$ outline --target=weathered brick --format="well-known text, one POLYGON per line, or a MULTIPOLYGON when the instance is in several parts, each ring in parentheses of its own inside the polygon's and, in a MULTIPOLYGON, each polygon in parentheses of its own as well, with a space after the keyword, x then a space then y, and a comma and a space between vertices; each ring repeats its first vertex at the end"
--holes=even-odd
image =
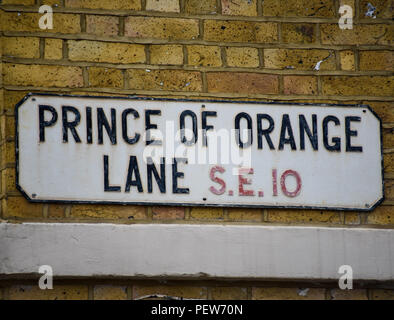
POLYGON ((216 46, 191 45, 187 46, 188 62, 189 65, 198 66, 206 66, 217 67, 222 65, 220 47, 216 46))
POLYGON ((204 40, 222 42, 242 42, 265 43, 275 43, 278 39, 278 33, 277 24, 272 22, 262 22, 240 21, 207 20, 204 20, 204 40))
POLYGON ((7 63, 3 65, 3 74, 4 84, 9 85, 44 87, 83 87, 83 82, 82 69, 79 67, 59 66, 51 65, 33 65, 11 64, 7 63))
POLYGON ((365 215, 364 213, 352 212, 344 212, 344 218, 345 224, 350 225, 358 225, 362 223, 363 221, 363 215, 365 215))
POLYGON ((39 45, 39 38, 29 37, 2 37, 3 52, 2 52, 3 56, 8 56, 18 58, 40 58, 39 45))
POLYGON ((246 288, 234 287, 213 287, 211 290, 212 299, 215 300, 246 300, 247 298, 247 290, 246 288))
POLYGON ((53 29, 46 29, 44 30, 40 29, 38 24, 39 20, 42 15, 38 13, 14 12, 5 12, 3 16, 2 26, 4 31, 17 31, 40 32, 70 34, 81 33, 80 22, 80 16, 75 14, 69 14, 57 13, 53 15, 53 29))
POLYGON ((178 297, 188 299, 207 299, 207 290, 205 287, 187 286, 148 286, 134 285, 133 288, 133 299, 134 299, 149 295, 164 295, 174 297, 178 297))
POLYGON ((284 76, 284 93, 287 94, 317 94, 317 78, 313 76, 284 76))
POLYGON ((229 208, 228 211, 228 219, 231 221, 240 221, 261 222, 263 219, 263 214, 261 209, 256 209, 236 208, 229 208))
POLYGON ((332 289, 331 288, 330 293, 332 300, 368 300, 367 293, 368 292, 364 289, 340 290, 342 289, 332 289))
POLYGON ((44 58, 46 59, 57 60, 62 59, 63 51, 63 40, 59 39, 45 39, 45 45, 44 58))
POLYGON ((15 118, 11 116, 5 116, 5 114, 2 118, 1 123, 1 139, 15 137, 15 118))
POLYGON ((158 206, 154 206, 156 207, 152 207, 152 211, 153 219, 156 220, 175 220, 184 219, 185 215, 185 211, 183 207, 176 207, 158 206))
POLYGON ((321 40, 322 44, 349 45, 359 45, 364 44, 379 45, 386 45, 390 44, 393 38, 393 26, 386 24, 375 24, 371 25, 367 24, 353 25, 353 29, 340 29, 337 24, 322 24, 320 27, 321 36, 321 40))
POLYGON ((10 141, 5 142, 7 143, 3 143, 0 147, 0 151, 1 149, 0 155, 2 155, 1 159, 2 161, 2 166, 5 166, 6 164, 15 163, 15 143, 10 141))
POLYGON ((335 15, 335 11, 334 2, 330 0, 265 0, 263 3, 263 15, 267 16, 304 17, 332 17, 335 15))
POLYGON ((137 38, 151 38, 158 39, 181 40, 187 40, 196 39, 199 35, 199 31, 198 20, 194 19, 163 18, 155 17, 136 17, 130 16, 125 19, 125 36, 137 38))
POLYGON ((389 200, 394 200, 394 180, 385 180, 385 198, 389 200))
POLYGON ((179 0, 146 0, 146 10, 150 11, 171 12, 180 12, 179 0))
POLYGON ((116 69, 103 68, 95 67, 88 67, 89 83, 89 87, 98 87, 103 88, 107 87, 114 88, 123 88, 123 75, 122 70, 116 69))
POLYGON ((278 77, 274 75, 251 73, 240 73, 218 72, 207 73, 208 92, 238 93, 261 94, 273 94, 278 93, 279 87, 278 77))
POLYGON ((117 1, 109 0, 99 0, 101 1, 93 0, 65 0, 65 7, 78 8, 99 9, 103 9, 126 10, 141 10, 141 5, 140 0, 115 0, 117 1))
POLYGON ((129 79, 129 86, 131 89, 152 90, 186 91, 202 91, 202 83, 201 74, 198 72, 190 72, 182 70, 160 70, 138 69, 128 69, 129 79))
POLYGON ((12 196, 5 199, 3 199, 3 218, 9 218, 13 217, 30 219, 31 218, 39 218, 43 217, 43 204, 38 203, 34 203, 28 202, 25 198, 21 196, 16 197, 12 196))
POLYGON ((217 4, 216 0, 203 0, 205 1, 197 0, 185 0, 185 12, 191 14, 212 14, 217 13, 217 4))
POLYGON ((252 299, 255 300, 325 300, 325 289, 319 288, 293 288, 271 287, 252 287, 252 299))
POLYGON ((71 214, 69 215, 73 218, 78 218, 82 219, 86 218, 105 219, 126 219, 131 221, 136 220, 146 219, 146 214, 145 207, 141 206, 124 205, 73 205, 71 209, 71 214))
POLYGON ((360 60, 359 65, 360 63, 360 70, 383 70, 394 71, 394 51, 389 51, 383 50, 385 51, 360 51, 359 54, 360 60))
POLYGON ((373 17, 368 17, 365 15, 368 10, 368 3, 371 3, 376 9, 373 16, 376 16, 377 18, 386 19, 390 19, 390 21, 393 17, 393 4, 392 0, 360 0, 359 8, 360 10, 360 18, 366 18, 373 19, 373 17))
POLYGON ((343 70, 350 71, 354 71, 355 69, 355 61, 354 52, 350 50, 342 50, 344 51, 340 51, 340 61, 341 69, 343 70))
POLYGON ((327 50, 311 49, 307 50, 301 49, 264 49, 264 64, 265 68, 272 69, 284 69, 307 70, 313 70, 318 62, 324 60, 326 60, 320 64, 320 70, 336 70, 335 56, 331 52, 327 50))
POLYGON ((387 96, 391 96, 394 91, 394 86, 393 77, 377 76, 322 76, 322 90, 323 94, 328 95, 356 95, 387 96))
POLYGON ((195 207, 191 208, 190 213, 191 219, 202 220, 222 220, 224 216, 223 215, 223 209, 221 208, 214 208, 195 207))
POLYGON ((236 2, 231 0, 221 0, 222 8, 222 14, 225 15, 230 15, 251 16, 257 16, 257 3, 256 5, 257 0, 240 1, 236 2))
POLYGON ((103 285, 97 285, 94 287, 93 294, 94 300, 126 300, 127 298, 127 287, 123 286, 103 285))
POLYGON ((181 45, 151 45, 150 48, 150 64, 169 65, 183 65, 183 49, 181 45))
POLYGON ((258 50, 257 48, 243 47, 227 47, 226 50, 227 62, 228 66, 237 67, 258 67, 259 65, 259 59, 258 50))
POLYGON ((368 213, 368 217, 367 220, 368 224, 387 225, 393 225, 394 223, 394 207, 390 206, 380 205, 372 211, 373 212, 368 213))
POLYGON ((363 104, 369 105, 378 115, 382 120, 384 124, 385 123, 394 122, 394 102, 390 101, 385 102, 369 101, 363 101, 363 104))
POLYGON ((315 42, 315 25, 311 24, 301 23, 303 24, 295 23, 282 23, 282 41, 285 43, 306 44, 315 42))
POLYGON ((22 100, 22 98, 29 92, 27 91, 11 91, 5 90, 4 93, 4 111, 9 114, 14 114, 14 110, 15 106, 18 102, 22 100))
POLYGON ((121 63, 145 63, 145 49, 143 45, 121 43, 103 42, 82 40, 78 41, 74 40, 68 40, 69 54, 69 59, 72 61, 85 61, 98 62, 121 63))
POLYGON ((372 300, 394 300, 394 290, 386 289, 371 289, 372 293, 371 294, 372 300))
POLYGON ((309 210, 302 210, 280 209, 268 209, 268 219, 270 222, 287 223, 322 223, 337 224, 341 223, 340 214, 336 211, 331 211, 309 210))
POLYGON ((6 5, 35 5, 35 0, 2 0, 1 3, 1 4, 6 5))
POLYGON ((52 290, 41 290, 36 283, 35 285, 17 285, 9 287, 9 296, 10 300, 88 300, 88 285, 54 285, 52 290))
POLYGON ((114 16, 89 15, 86 15, 86 32, 92 34, 110 36, 114 36, 118 35, 119 30, 119 18, 114 16))
POLYGON ((1 181, 2 185, 1 190, 4 192, 12 192, 17 191, 16 187, 15 176, 15 169, 13 168, 8 168, 1 171, 2 178, 1 181))
POLYGON ((66 205, 58 204, 49 204, 48 209, 48 217, 51 218, 64 218, 65 214, 66 205))
POLYGON ((383 131, 383 147, 387 149, 388 148, 394 148, 394 128, 384 128, 383 131))
POLYGON ((384 156, 384 172, 389 173, 394 173, 394 153, 385 153, 384 156))

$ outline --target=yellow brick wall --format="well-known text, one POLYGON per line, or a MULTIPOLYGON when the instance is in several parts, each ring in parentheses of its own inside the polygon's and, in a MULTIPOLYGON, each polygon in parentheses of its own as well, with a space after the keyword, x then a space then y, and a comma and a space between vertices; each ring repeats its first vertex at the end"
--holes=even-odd
MULTIPOLYGON (((0 119, 0 200, 0 218, 9 221, 62 222, 171 223, 214 223, 271 225, 276 224, 294 225, 394 227, 394 125, 393 42, 392 2, 388 0, 250 0, 99 0, 2 0, 1 4, 0 119), (250 100, 322 103, 368 103, 383 120, 385 188, 386 201, 370 213, 311 210, 202 208, 101 205, 31 204, 15 188, 14 105, 29 91, 97 95, 125 96, 134 94, 157 97, 246 99, 250 100), (43 3, 54 5, 54 30, 41 30, 38 26, 38 7, 43 3), (341 30, 338 26, 338 8, 343 2, 354 7, 354 25, 352 30, 341 30), (365 16, 369 1, 377 8, 375 19, 365 16), (319 60, 324 60, 319 71, 313 69, 319 60)), ((223 283, 175 282, 171 285, 140 282, 104 283, 91 279, 83 285, 72 280, 50 292, 38 290, 30 281, 3 282, 0 296, 6 299, 33 298, 129 299, 154 293, 197 298, 223 299, 228 298, 252 299, 281 298, 299 299, 301 284, 255 283, 223 283)), ((373 288, 362 288, 346 294, 329 287, 320 286, 309 290, 307 296, 312 299, 334 299, 338 298, 373 299, 393 297, 393 291, 373 288)))

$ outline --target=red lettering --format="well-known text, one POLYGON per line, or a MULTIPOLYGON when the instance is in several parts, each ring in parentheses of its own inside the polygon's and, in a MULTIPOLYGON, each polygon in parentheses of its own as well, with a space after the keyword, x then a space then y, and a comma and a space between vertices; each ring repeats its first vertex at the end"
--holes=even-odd
POLYGON ((242 196, 254 196, 254 191, 252 190, 245 190, 244 187, 245 184, 251 184, 251 179, 249 179, 243 176, 243 174, 253 174, 253 168, 239 168, 238 172, 239 180, 239 195, 242 196))
POLYGON ((217 172, 224 173, 225 171, 225 169, 223 167, 219 166, 214 166, 210 171, 210 179, 215 182, 221 185, 221 187, 219 190, 212 186, 209 189, 213 194, 220 195, 224 193, 226 188, 226 183, 221 179, 215 176, 216 171, 217 172))
POLYGON ((289 197, 295 197, 299 194, 301 189, 302 183, 300 176, 296 171, 292 170, 287 170, 282 174, 280 184, 281 182, 281 188, 284 194, 289 197), (291 192, 287 190, 285 183, 287 176, 291 176, 290 175, 295 177, 297 185, 295 190, 291 192))

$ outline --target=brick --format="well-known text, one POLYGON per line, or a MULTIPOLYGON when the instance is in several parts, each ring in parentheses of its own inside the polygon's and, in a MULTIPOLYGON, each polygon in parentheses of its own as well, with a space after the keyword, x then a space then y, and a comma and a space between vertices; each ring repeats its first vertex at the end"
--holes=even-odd
POLYGON ((321 36, 321 40, 322 44, 347 45, 362 45, 360 44, 369 45, 387 45, 391 43, 393 36, 393 26, 385 24, 370 24, 353 25, 353 29, 345 29, 343 30, 338 27, 338 24, 322 24, 320 27, 321 36))
POLYGON ((2 37, 3 49, 3 56, 8 56, 18 58, 40 58, 39 45, 39 38, 29 37, 2 37))
POLYGON ((33 65, 11 64, 5 63, 7 64, 3 64, 3 74, 4 84, 9 85, 44 87, 83 87, 83 82, 82 69, 79 67, 59 66, 49 65, 33 65))
POLYGON ((247 289, 245 288, 233 287, 214 287, 211 289, 212 299, 215 300, 246 300, 247 298, 247 289))
POLYGON ((263 214, 261 209, 256 209, 236 208, 229 208, 228 211, 228 220, 233 221, 242 221, 257 222, 261 222, 263 219, 263 214))
POLYGON ((272 222, 283 223, 322 223, 337 224, 341 223, 340 214, 336 211, 331 211, 309 210, 302 210, 280 209, 268 209, 268 221, 272 222))
POLYGON ((4 31, 10 31, 17 32, 15 31, 36 32, 58 33, 67 34, 73 34, 81 32, 80 23, 80 16, 75 14, 67 14, 57 13, 53 15, 53 29, 47 29, 43 30, 39 28, 38 22, 42 14, 37 13, 15 12, 7 12, 3 14, 3 22, 2 26, 4 31))
POLYGON ((160 70, 138 69, 130 69, 127 70, 129 77, 129 85, 130 89, 153 90, 185 91, 202 91, 202 83, 201 74, 198 72, 190 72, 182 70, 160 70))
POLYGON ((176 207, 158 206, 154 206, 156 207, 152 207, 152 210, 153 220, 180 220, 184 219, 185 215, 185 211, 183 207, 176 207))
POLYGON ((331 288, 330 293, 332 300, 368 300, 367 293, 368 292, 364 289, 340 290, 342 289, 332 289, 331 288))
POLYGON ((270 287, 252 287, 252 299, 255 300, 325 300, 325 289, 321 288, 292 288, 270 287))
POLYGON ((36 285, 17 285, 9 287, 9 296, 10 300, 88 300, 88 285, 54 285, 52 290, 42 290, 36 285))
POLYGON ((344 220, 346 225, 358 225, 362 223, 363 219, 363 213, 351 212, 344 212, 344 220))
POLYGON ((393 225, 394 223, 394 207, 390 206, 380 205, 372 211, 373 212, 368 213, 368 217, 367 220, 368 224, 385 225, 393 225))
POLYGON ((207 74, 208 92, 238 93, 257 94, 273 94, 278 93, 279 87, 278 77, 275 75, 248 73, 213 72, 207 74))
POLYGON ((68 40, 69 54, 69 59, 73 61, 107 62, 112 63, 145 63, 145 49, 143 45, 133 44, 119 43, 103 42, 82 40, 78 41, 72 40, 68 40))
POLYGON ((8 168, 1 171, 1 177, 2 175, 1 182, 2 183, 1 190, 4 192, 13 192, 17 191, 16 186, 15 173, 15 169, 13 168, 8 168))
POLYGON ((258 67, 259 65, 259 60, 258 49, 256 48, 244 47, 246 48, 238 47, 228 47, 226 48, 226 52, 227 62, 228 66, 237 67, 258 67))
POLYGON ((8 142, 4 143, 0 146, 1 150, 0 154, 2 155, 2 166, 5 166, 6 164, 15 163, 15 143, 6 141, 8 142))
POLYGON ((257 7, 256 0, 240 1, 236 2, 231 0, 221 0, 222 8, 222 14, 225 15, 229 15, 250 16, 257 16, 257 7))
POLYGON ((394 153, 385 153, 384 156, 384 172, 387 173, 394 173, 394 153))
POLYGON ((385 128, 383 130, 383 147, 387 149, 388 148, 394 148, 394 128, 389 128, 391 129, 385 128))
POLYGON ((2 117, 1 126, 1 137, 2 139, 7 138, 15 137, 15 118, 12 116, 4 116, 2 117))
POLYGON ((1 4, 6 5, 33 5, 31 6, 35 5, 35 0, 2 0, 1 4))
POLYGON ((360 63, 360 70, 381 70, 394 71, 394 51, 360 51, 359 54, 360 60, 359 65, 360 63))
POLYGON ((331 52, 327 50, 311 49, 307 50, 303 49, 264 49, 264 64, 265 68, 270 69, 283 69, 306 70, 313 70, 318 62, 327 59, 320 64, 320 70, 335 70, 336 68, 335 56, 331 52))
POLYGON ((51 218, 64 218, 65 216, 65 210, 67 206, 66 205, 56 204, 49 204, 48 207, 48 217, 51 218))
POLYGON ((89 15, 86 15, 86 32, 92 34, 100 35, 105 36, 114 36, 118 35, 119 29, 119 18, 114 16, 89 15))
POLYGON ((133 299, 139 298, 144 296, 157 294, 188 299, 207 299, 207 290, 205 287, 187 286, 146 286, 134 285, 133 288, 133 299))
POLYGON ((30 219, 31 218, 43 218, 43 204, 37 203, 33 203, 29 202, 23 197, 9 197, 4 200, 3 198, 3 218, 9 218, 13 217, 30 219))
POLYGON ((125 36, 129 37, 138 38, 169 39, 167 40, 189 40, 196 39, 199 35, 199 29, 198 20, 194 19, 163 18, 155 17, 136 17, 130 16, 125 19, 125 36))
POLYGON ((189 65, 198 66, 206 66, 217 67, 222 65, 220 47, 216 46, 191 45, 187 46, 188 62, 189 65))
POLYGON ((272 22, 262 22, 240 21, 207 20, 204 20, 204 40, 220 42, 241 42, 264 43, 276 43, 278 40, 278 33, 277 24, 272 22))
POLYGON ((325 95, 361 95, 368 96, 366 95, 377 96, 391 96, 394 91, 394 86, 393 77, 377 76, 322 76, 322 93, 325 95))
POLYGON ((300 24, 292 23, 282 23, 282 42, 286 43, 303 44, 307 44, 315 42, 315 24, 308 24, 304 23, 300 24))
POLYGON ((386 180, 385 183, 385 198, 389 200, 394 200, 394 180, 386 180))
POLYGON ((317 94, 317 78, 313 76, 284 76, 284 93, 287 94, 303 94, 307 95, 312 94, 317 94))
POLYGON ((127 298, 127 287, 123 286, 103 285, 97 285, 95 286, 94 287, 93 294, 94 300, 126 300, 127 298))
POLYGON ((334 2, 330 0, 265 0, 263 3, 263 16, 273 16, 296 17, 331 17, 335 16, 335 11, 334 2))
POLYGON ((73 218, 78 218, 83 219, 87 218, 104 219, 126 219, 131 221, 135 220, 139 220, 146 219, 145 207, 141 206, 123 205, 73 205, 71 209, 71 214, 69 215, 73 218))
POLYGON ((185 0, 185 12, 191 14, 212 14, 217 13, 217 4, 216 0, 203 0, 205 1, 197 0, 185 0))
POLYGON ((109 0, 99 0, 101 1, 93 0, 65 0, 65 7, 76 8, 99 9, 127 10, 140 10, 141 8, 140 0, 115 0, 117 1, 109 0))
POLYGON ((340 60, 341 70, 352 71, 356 70, 355 69, 355 61, 354 52, 350 50, 342 50, 344 51, 340 51, 340 60))
POLYGON ((368 3, 372 3, 376 10, 374 15, 378 18, 385 19, 389 19, 391 20, 393 16, 393 4, 391 0, 360 0, 359 9, 360 7, 360 18, 374 19, 372 18, 374 17, 366 17, 365 15, 368 10, 368 3))
POLYGON ((27 91, 11 91, 5 90, 4 93, 4 109, 7 114, 14 114, 14 110, 15 106, 18 102, 22 100, 22 98, 29 92, 27 91))
POLYGON ((371 294, 372 300, 394 300, 394 290, 386 289, 371 289, 372 293, 371 294))
POLYGON ((150 64, 169 65, 183 65, 183 49, 181 45, 151 45, 150 48, 150 64))
POLYGON ((195 207, 191 208, 190 213, 191 219, 200 220, 222 220, 224 217, 223 209, 221 208, 214 208, 195 207))
POLYGON ((367 101, 363 101, 363 104, 369 105, 378 115, 382 120, 384 124, 385 123, 394 122, 394 102, 390 101, 385 102, 367 101))
POLYGON ((57 60, 62 59, 63 53, 63 40, 59 39, 45 39, 45 47, 44 58, 46 59, 57 60))
POLYGON ((146 0, 146 10, 149 11, 172 12, 180 12, 179 0, 146 0))
POLYGON ((116 69, 103 68, 95 67, 88 67, 89 83, 89 87, 112 88, 123 88, 123 75, 122 70, 116 69))

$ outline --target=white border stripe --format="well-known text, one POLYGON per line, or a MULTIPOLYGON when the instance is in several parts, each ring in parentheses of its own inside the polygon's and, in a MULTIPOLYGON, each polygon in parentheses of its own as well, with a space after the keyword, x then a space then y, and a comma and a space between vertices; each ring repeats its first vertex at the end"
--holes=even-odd
POLYGON ((339 279, 338 267, 345 264, 352 266, 354 279, 367 280, 394 280, 394 230, 389 229, 282 226, 220 225, 141 224, 131 225, 70 223, 24 223, 20 224, 0 223, 0 275, 26 274, 37 273, 40 265, 52 265, 55 277, 77 276, 164 277, 188 278, 192 277, 242 279, 339 279))

